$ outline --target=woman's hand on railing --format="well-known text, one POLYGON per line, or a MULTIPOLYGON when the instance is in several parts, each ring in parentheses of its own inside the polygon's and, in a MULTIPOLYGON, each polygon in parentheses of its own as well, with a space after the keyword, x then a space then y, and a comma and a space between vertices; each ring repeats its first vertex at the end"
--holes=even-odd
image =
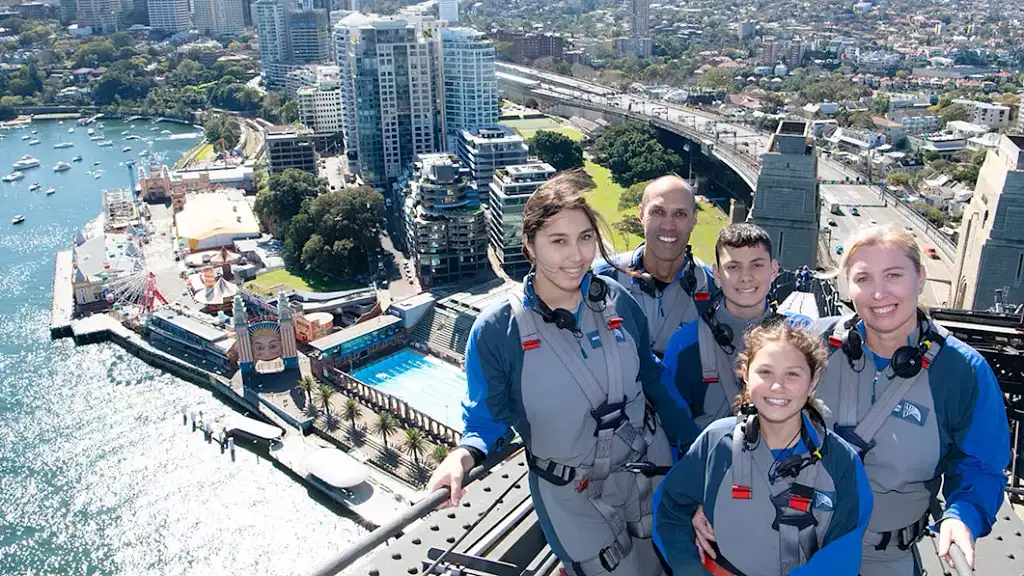
POLYGON ((449 498, 440 504, 439 509, 457 506, 466 492, 463 487, 463 479, 465 475, 472 467, 474 463, 473 457, 466 448, 456 448, 436 468, 427 484, 426 491, 428 495, 442 488, 449 488, 449 498))
POLYGON ((962 552, 968 566, 973 570, 974 564, 974 539, 969 528, 963 522, 956 518, 945 518, 939 525, 939 536, 938 553, 941 558, 945 559, 949 566, 960 570, 951 556, 951 545, 955 543, 962 552))

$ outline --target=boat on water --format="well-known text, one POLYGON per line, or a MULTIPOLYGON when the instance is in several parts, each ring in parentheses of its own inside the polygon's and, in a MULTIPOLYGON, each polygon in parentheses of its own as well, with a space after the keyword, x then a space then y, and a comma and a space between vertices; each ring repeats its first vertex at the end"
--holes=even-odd
POLYGON ((99 161, 94 161, 93 166, 97 166, 101 165, 101 162, 99 161))
POLYGON ((68 129, 68 133, 74 133, 75 131, 73 127, 69 127, 68 129))
POLYGON ((83 160, 82 156, 78 155, 78 156, 73 157, 72 162, 80 162, 83 160))
POLYGON ((161 134, 166 135, 172 135, 173 133, 172 131, 165 129, 161 131, 161 134))
POLYGON ((52 188, 48 188, 45 192, 46 195, 53 195, 56 191, 56 189, 51 187, 52 188))
POLYGON ((40 144, 41 141, 37 139, 31 139, 33 140, 29 140, 28 144, 31 145, 36 145, 40 144))
POLYGON ((154 126, 150 128, 150 131, 156 131, 160 129, 156 126, 154 126))
POLYGON ((24 178, 24 174, 20 171, 16 171, 2 177, 2 181, 7 182, 14 182, 24 178))
POLYGON ((94 180, 95 179, 99 179, 101 177, 102 173, 100 172, 95 172, 93 175, 94 180))
POLYGON ((60 142, 53 145, 54 149, 60 149, 69 148, 74 146, 74 144, 70 142, 60 142))
POLYGON ((87 130, 87 134, 91 136, 92 135, 95 133, 94 129, 90 128, 87 130))
POLYGON ((149 155, 151 151, 147 150, 142 150, 139 154, 140 157, 145 157, 149 155))
POLYGON ((89 137, 91 141, 102 141, 105 137, 102 135, 93 135, 89 137))
POLYGON ((125 140, 137 140, 141 138, 137 135, 133 135, 126 136, 125 140))
POLYGON ((26 134, 21 137, 21 140, 29 140, 31 137, 31 135, 27 134, 26 134))
POLYGON ((31 129, 31 134, 37 134, 37 130, 33 129, 32 131, 31 129))
POLYGON ((128 152, 132 150, 131 146, 126 146, 122 148, 122 152, 128 152))
POLYGON ((29 192, 37 190, 41 188, 41 184, 38 182, 33 182, 29 187, 29 192))
POLYGON ((17 215, 12 218, 12 224, 18 224, 23 223, 25 219, 23 215, 17 215))
POLYGON ((126 130, 122 132, 121 135, 128 135, 130 132, 127 130, 126 130))
POLYGON ((55 172, 59 172, 66 171, 71 169, 71 165, 66 162, 61 161, 52 166, 55 172))
POLYGON ((40 166, 40 161, 30 155, 23 155, 19 160, 12 164, 12 167, 16 170, 21 170, 40 166))
POLYGON ((62 125, 64 124, 63 120, 58 120, 58 125, 62 125))
POLYGON ((97 143, 98 146, 103 147, 109 147, 113 145, 113 141, 109 140, 105 140, 97 143))

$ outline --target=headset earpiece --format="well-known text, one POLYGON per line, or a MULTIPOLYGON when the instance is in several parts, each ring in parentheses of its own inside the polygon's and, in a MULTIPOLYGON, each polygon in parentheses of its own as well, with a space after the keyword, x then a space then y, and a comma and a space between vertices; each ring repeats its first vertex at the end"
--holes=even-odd
POLYGON ((682 286, 687 294, 693 294, 696 288, 697 283, 695 269, 695 262, 692 253, 692 247, 688 244, 685 249, 685 257, 687 261, 687 266, 681 281, 682 286))
POLYGON ((749 446, 755 446, 759 439, 759 423, 756 408, 751 402, 749 405, 744 405, 741 410, 741 414, 747 414, 745 423, 743 427, 744 437, 744 442, 749 446))
POLYGON ((607 296, 608 290, 607 283, 595 274, 591 273, 590 283, 588 290, 588 299, 592 302, 603 302, 607 296))
POLYGON ((855 325, 848 331, 847 336, 843 341, 842 346, 842 350, 851 361, 855 361, 860 360, 863 356, 863 349, 861 336, 855 325))

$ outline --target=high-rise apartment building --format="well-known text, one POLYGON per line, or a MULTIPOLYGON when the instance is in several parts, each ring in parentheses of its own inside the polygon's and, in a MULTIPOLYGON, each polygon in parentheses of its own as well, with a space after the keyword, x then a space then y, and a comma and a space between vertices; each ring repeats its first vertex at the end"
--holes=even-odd
POLYGON ((471 184, 468 169, 460 165, 455 156, 446 154, 425 154, 416 156, 413 175, 405 202, 407 244, 413 255, 421 285, 424 289, 470 278, 488 267, 487 244, 487 232, 484 211, 471 184))
POLYGON ((252 5, 253 20, 259 34, 260 63, 267 86, 271 88, 282 88, 288 72, 298 66, 309 64, 329 64, 331 57, 328 13, 321 9, 301 9, 281 0, 259 0, 252 5))
POLYGON ((630 33, 629 37, 635 51, 635 55, 640 58, 648 58, 651 53, 651 42, 649 36, 649 18, 650 0, 631 0, 630 25, 630 33))
POLYGON ((118 16, 120 12, 120 0, 80 0, 77 7, 77 21, 80 26, 90 26, 95 34, 111 34, 118 30, 118 16))
POLYGON ((312 131, 317 149, 331 155, 341 152, 343 123, 341 89, 337 66, 317 66, 317 81, 311 86, 302 87, 297 92, 297 107, 300 122, 312 131))
POLYGON ((453 25, 459 22, 458 0, 439 0, 439 19, 453 25))
POLYGON ((405 17, 370 17, 352 15, 343 19, 335 27, 335 49, 341 71, 343 106, 347 110, 345 132, 350 164, 369 185, 381 186, 397 178, 405 171, 416 155, 429 153, 438 149, 440 132, 439 88, 435 83, 438 65, 437 21, 405 17))
POLYGON ((240 35, 245 29, 245 4, 243 0, 194 0, 194 24, 196 29, 205 34, 216 36, 233 36, 240 35))
POLYGON ((498 168, 527 163, 528 147, 522 137, 503 125, 493 124, 459 132, 456 152, 462 164, 470 170, 471 178, 479 193, 481 202, 486 203, 494 173, 498 168))
POLYGON ((520 280, 530 270, 530 264, 522 250, 522 211, 526 202, 540 186, 556 172, 550 164, 541 161, 527 164, 508 166, 495 171, 492 181, 489 185, 488 236, 490 245, 503 269, 513 280, 520 280))
POLYGON ((955 266, 956 279, 951 288, 950 302, 954 307, 978 310, 984 310, 994 305, 997 290, 1003 291, 1003 303, 1024 304, 1024 135, 1000 135, 997 148, 989 151, 980 170, 974 194, 962 216, 955 266))
POLYGON ((495 54, 493 43, 486 39, 482 33, 466 28, 445 28, 440 31, 441 47, 442 101, 444 141, 448 152, 454 152, 460 131, 497 123, 499 114, 498 90, 494 64, 495 54))
POLYGON ((292 168, 302 170, 317 175, 315 143, 312 132, 305 127, 285 126, 276 126, 268 129, 265 140, 268 163, 268 172, 272 174, 281 172, 292 168))
POLYGON ((148 0, 148 12, 151 29, 172 33, 176 33, 188 30, 192 27, 192 23, 188 0, 148 0))
POLYGON ((762 157, 762 165, 751 212, 752 221, 768 232, 777 251, 780 267, 794 269, 804 265, 813 266, 816 260, 819 228, 819 197, 817 173, 817 160, 810 133, 810 124, 802 121, 783 120, 771 140, 770 148, 762 157))

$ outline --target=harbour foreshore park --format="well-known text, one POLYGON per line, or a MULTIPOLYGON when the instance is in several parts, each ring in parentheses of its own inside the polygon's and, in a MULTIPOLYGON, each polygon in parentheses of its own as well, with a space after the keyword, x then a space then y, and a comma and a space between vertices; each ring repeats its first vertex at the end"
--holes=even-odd
MULTIPOLYGON (((102 212, 74 235, 69 250, 57 254, 51 331, 54 337, 72 336, 80 345, 109 339, 149 362, 224 395, 241 413, 214 420, 183 405, 180 417, 224 446, 256 441, 268 445, 270 456, 318 490, 354 512, 370 527, 383 524, 416 499, 432 469, 460 439, 461 399, 466 388, 463 364, 468 333, 477 314, 518 285, 492 273, 467 292, 453 288, 421 292, 408 264, 403 262, 405 274, 387 291, 374 282, 348 290, 314 292, 274 283, 274 277, 288 277, 281 241, 263 232, 252 208, 251 176, 240 170, 177 171, 155 163, 139 169, 135 187, 102 190, 102 212)), ((424 195, 437 178, 453 180, 464 193, 467 179, 448 156, 434 154, 418 165, 420 182, 413 192, 424 195)), ((549 176, 555 171, 547 164, 536 162, 496 174, 500 182, 519 172, 549 176)))

